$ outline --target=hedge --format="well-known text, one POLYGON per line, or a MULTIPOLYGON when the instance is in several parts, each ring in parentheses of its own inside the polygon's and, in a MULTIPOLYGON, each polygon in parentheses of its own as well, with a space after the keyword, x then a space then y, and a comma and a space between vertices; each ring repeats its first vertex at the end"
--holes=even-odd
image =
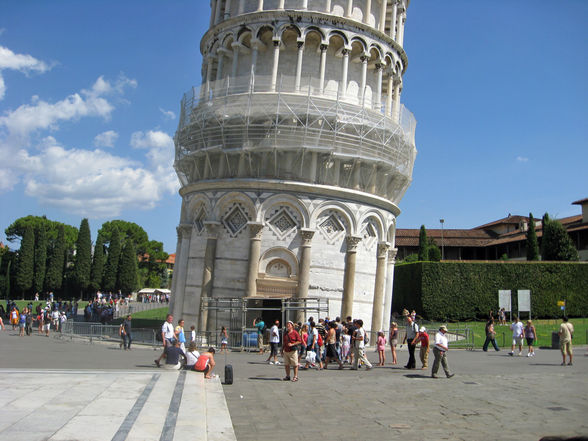
POLYGON ((566 300, 566 313, 571 317, 588 317, 588 263, 546 262, 445 262, 420 262, 398 265, 395 268, 392 312, 401 313, 403 309, 414 310, 425 319, 437 321, 451 321, 481 319, 486 318, 490 310, 498 311, 498 290, 511 290, 513 314, 518 313, 517 289, 527 289, 531 291, 531 313, 534 318, 550 318, 561 317, 562 311, 557 304, 557 300, 566 300))

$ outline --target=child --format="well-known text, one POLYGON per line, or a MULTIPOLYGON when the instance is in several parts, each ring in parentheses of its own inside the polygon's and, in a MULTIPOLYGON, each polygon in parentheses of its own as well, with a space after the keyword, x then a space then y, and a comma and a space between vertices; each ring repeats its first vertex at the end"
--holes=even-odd
POLYGON ((377 349, 379 357, 379 366, 384 366, 385 364, 385 357, 386 339, 383 331, 379 331, 378 334, 377 345, 377 349))
POLYGON ((221 353, 222 353, 224 349, 225 354, 226 353, 228 352, 227 348, 228 342, 228 335, 225 327, 223 326, 222 326, 220 334, 221 342, 221 353))
POLYGON ((193 325, 190 327, 191 331, 191 338, 190 342, 192 343, 193 341, 195 344, 196 339, 196 335, 195 326, 193 325))
POLYGON ((342 340, 341 353, 341 357, 344 363, 349 363, 350 349, 351 336, 347 332, 347 328, 345 327, 341 336, 342 340))

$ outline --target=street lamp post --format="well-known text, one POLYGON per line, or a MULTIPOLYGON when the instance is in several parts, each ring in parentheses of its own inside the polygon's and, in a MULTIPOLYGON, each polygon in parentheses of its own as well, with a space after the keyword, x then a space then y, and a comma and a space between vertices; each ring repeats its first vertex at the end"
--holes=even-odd
POLYGON ((440 219, 442 233, 441 236, 441 240, 442 256, 442 260, 444 260, 444 224, 445 220, 444 219, 440 219))

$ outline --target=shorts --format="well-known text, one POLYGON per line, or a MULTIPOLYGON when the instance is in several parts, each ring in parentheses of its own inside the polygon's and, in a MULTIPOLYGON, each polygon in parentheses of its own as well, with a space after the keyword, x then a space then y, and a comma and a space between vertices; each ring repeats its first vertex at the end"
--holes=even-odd
POLYGON ((275 342, 270 342, 271 354, 277 356, 278 352, 279 343, 275 342))
POLYGON ((296 350, 295 350, 287 352, 285 350, 283 353, 283 357, 284 365, 286 366, 290 366, 294 367, 298 366, 298 351, 296 350))
POLYGON ((391 345, 392 347, 396 347, 398 343, 398 340, 396 339, 392 339, 391 341, 391 345))
POLYGON ((534 342, 534 338, 528 338, 527 336, 526 341, 528 346, 532 346, 534 342))
POLYGON ((562 354, 564 355, 569 354, 570 356, 573 355, 572 346, 571 340, 567 342, 560 342, 560 349, 562 354))
POLYGON ((513 337, 512 344, 512 345, 516 346, 518 345, 522 345, 523 343, 522 337, 513 337))
POLYGON ((48 331, 50 330, 50 324, 48 323, 43 325, 43 330, 48 331))
POLYGON ((19 323, 19 328, 24 329, 25 324, 23 323, 19 323))

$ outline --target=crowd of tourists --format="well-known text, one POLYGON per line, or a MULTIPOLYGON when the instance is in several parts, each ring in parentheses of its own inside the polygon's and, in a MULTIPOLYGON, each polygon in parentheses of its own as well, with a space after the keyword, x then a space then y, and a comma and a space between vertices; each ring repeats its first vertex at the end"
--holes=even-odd
POLYGON ((35 307, 32 301, 21 309, 13 300, 6 300, 6 307, 0 304, 0 324, 3 330, 5 327, 4 320, 15 330, 19 330, 19 336, 29 336, 33 335, 33 329, 36 328, 40 336, 42 334, 48 337, 51 330, 61 332, 64 323, 77 314, 78 305, 77 301, 49 301, 38 303, 35 307))

